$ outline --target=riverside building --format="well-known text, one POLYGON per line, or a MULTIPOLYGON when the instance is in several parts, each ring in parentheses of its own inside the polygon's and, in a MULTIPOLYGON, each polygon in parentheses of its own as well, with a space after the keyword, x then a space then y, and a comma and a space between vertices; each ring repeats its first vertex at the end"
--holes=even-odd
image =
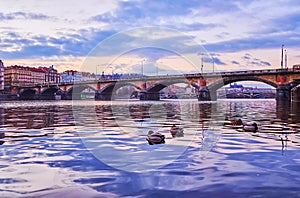
POLYGON ((45 75, 45 82, 48 83, 53 83, 57 84, 60 83, 60 76, 57 70, 55 69, 54 69, 53 65, 49 67, 39 67, 39 69, 42 69, 44 71, 45 75))
POLYGON ((4 65, 1 59, 0 61, 0 91, 4 90, 4 65))
POLYGON ((21 86, 32 85, 45 82, 45 72, 41 69, 39 68, 27 67, 15 65, 13 66, 11 66, 5 67, 4 72, 4 82, 5 86, 9 87, 14 86, 21 86))
POLYGON ((4 68, 4 83, 5 87, 9 87, 33 85, 47 83, 59 83, 60 79, 59 74, 56 69, 53 68, 53 66, 47 67, 41 67, 37 68, 33 67, 23 66, 13 65, 15 66, 9 66, 4 68))
POLYGON ((81 72, 74 70, 69 70, 62 72, 60 75, 60 82, 65 83, 70 83, 79 82, 95 80, 95 75, 88 72, 81 72))

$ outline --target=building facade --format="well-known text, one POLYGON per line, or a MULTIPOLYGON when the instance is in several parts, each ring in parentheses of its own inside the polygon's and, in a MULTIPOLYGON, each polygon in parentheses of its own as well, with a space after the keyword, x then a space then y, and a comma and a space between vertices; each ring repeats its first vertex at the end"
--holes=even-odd
POLYGON ((45 73, 45 82, 48 83, 60 83, 60 76, 57 70, 55 69, 54 69, 53 65, 49 67, 39 67, 39 69, 42 69, 45 73))
POLYGON ((95 75, 91 74, 88 72, 80 72, 73 70, 69 70, 62 72, 60 75, 60 82, 65 83, 81 82, 86 81, 95 80, 95 75))
POLYGON ((4 90, 4 65, 1 59, 0 62, 0 91, 3 90, 4 90))
POLYGON ((5 67, 4 70, 4 83, 6 87, 17 86, 24 86, 37 84, 44 83, 45 81, 45 72, 41 69, 39 68, 27 67, 15 65, 13 66, 5 67))
POLYGON ((60 76, 57 70, 53 68, 53 65, 49 67, 41 67, 37 68, 33 67, 23 66, 13 65, 15 66, 9 66, 4 68, 4 83, 5 87, 18 86, 23 86, 39 84, 48 83, 54 83, 56 84, 60 82, 60 76))

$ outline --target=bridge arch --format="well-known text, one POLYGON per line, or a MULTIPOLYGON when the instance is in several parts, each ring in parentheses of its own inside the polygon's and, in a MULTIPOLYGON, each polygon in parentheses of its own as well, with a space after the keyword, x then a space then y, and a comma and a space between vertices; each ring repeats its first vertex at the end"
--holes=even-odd
POLYGON ((107 85, 101 89, 97 91, 96 98, 96 99, 103 100, 110 100, 114 99, 114 95, 117 90, 123 87, 127 86, 131 86, 135 88, 136 89, 141 90, 141 87, 133 83, 127 82, 118 82, 116 83, 112 83, 107 85))
POLYGON ((59 91, 60 89, 57 87, 50 87, 48 88, 47 88, 40 93, 39 99, 44 100, 54 100, 55 98, 55 93, 59 91))
POLYGON ((35 99, 36 94, 36 90, 32 89, 24 89, 24 90, 20 92, 20 99, 23 100, 31 100, 35 99))
POLYGON ((172 80, 167 80, 161 81, 157 83, 156 83, 150 87, 146 89, 147 92, 152 93, 157 93, 163 89, 173 84, 181 83, 188 84, 189 84, 194 87, 198 90, 199 90, 199 86, 193 83, 192 83, 186 79, 176 79, 172 80))
POLYGON ((299 86, 300 84, 300 80, 296 80, 292 81, 289 85, 289 89, 291 90, 299 86))
POLYGON ((231 83, 242 81, 256 81, 265 83, 275 88, 277 88, 277 84, 273 82, 266 80, 265 79, 252 76, 235 76, 231 77, 226 77, 219 80, 213 83, 208 86, 208 89, 212 91, 215 91, 222 87, 231 83))
POLYGON ((89 88, 93 90, 95 93, 96 91, 97 90, 93 87, 88 85, 75 85, 73 86, 66 91, 66 99, 77 99, 75 100, 81 99, 81 94, 84 90, 89 88))
POLYGON ((181 83, 188 84, 189 84, 194 87, 198 90, 199 90, 199 86, 191 82, 185 78, 181 78, 179 79, 175 79, 171 80, 171 79, 161 81, 157 83, 156 83, 145 90, 145 92, 142 92, 140 96, 140 100, 160 100, 160 94, 159 92, 163 89, 173 84, 181 83))

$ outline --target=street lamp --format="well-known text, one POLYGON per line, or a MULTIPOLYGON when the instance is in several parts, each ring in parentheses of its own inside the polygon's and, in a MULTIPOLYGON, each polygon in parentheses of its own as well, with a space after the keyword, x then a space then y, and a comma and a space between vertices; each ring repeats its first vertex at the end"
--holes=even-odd
POLYGON ((196 55, 201 55, 201 75, 203 72, 203 53, 199 53, 196 55))
POLYGON ((143 73, 144 73, 143 69, 143 65, 145 60, 144 58, 141 62, 141 74, 143 78, 143 73))
POLYGON ((98 71, 97 68, 102 65, 96 65, 96 72, 95 79, 98 80, 97 75, 98 75, 98 71))
POLYGON ((214 57, 212 57, 213 70, 213 74, 214 72, 214 57))
POLYGON ((282 43, 282 48, 281 52, 282 50, 281 57, 281 69, 283 69, 283 49, 284 45, 282 43))
POLYGON ((201 54, 201 74, 203 74, 203 54, 201 54))

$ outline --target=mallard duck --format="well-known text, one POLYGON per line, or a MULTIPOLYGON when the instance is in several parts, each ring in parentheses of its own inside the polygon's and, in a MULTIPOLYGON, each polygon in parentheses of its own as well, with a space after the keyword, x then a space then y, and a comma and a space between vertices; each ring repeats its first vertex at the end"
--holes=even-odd
POLYGON ((170 132, 173 138, 174 137, 182 137, 183 135, 183 129, 179 127, 174 124, 173 124, 170 130, 170 132))
POLYGON ((237 119, 239 120, 231 120, 230 123, 231 121, 231 125, 243 125, 243 123, 241 119, 237 119))
POLYGON ((227 126, 239 126, 243 125, 243 123, 241 119, 237 119, 239 120, 232 120, 224 121, 224 125, 227 126))
POLYGON ((243 126, 244 131, 251 132, 256 132, 258 129, 257 123, 255 122, 246 122, 248 123, 244 124, 244 128, 243 126))
POLYGON ((165 143, 165 136, 162 134, 158 132, 149 131, 148 134, 148 135, 146 139, 148 141, 149 145, 157 144, 161 144, 165 143))

